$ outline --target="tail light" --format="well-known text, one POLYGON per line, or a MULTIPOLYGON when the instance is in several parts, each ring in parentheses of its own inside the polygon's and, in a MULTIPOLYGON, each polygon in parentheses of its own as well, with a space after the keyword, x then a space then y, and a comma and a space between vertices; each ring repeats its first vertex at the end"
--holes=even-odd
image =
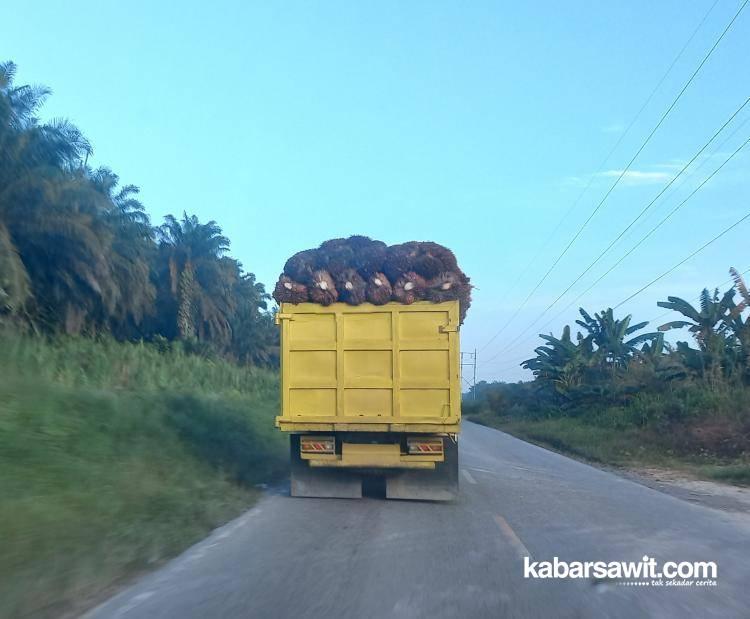
POLYGON ((443 453, 443 439, 439 437, 431 437, 425 438, 409 437, 407 440, 407 450, 410 455, 438 455, 443 453))
POLYGON ((329 437, 307 436, 300 439, 300 452, 308 454, 312 453, 319 454, 335 454, 335 437, 329 437))

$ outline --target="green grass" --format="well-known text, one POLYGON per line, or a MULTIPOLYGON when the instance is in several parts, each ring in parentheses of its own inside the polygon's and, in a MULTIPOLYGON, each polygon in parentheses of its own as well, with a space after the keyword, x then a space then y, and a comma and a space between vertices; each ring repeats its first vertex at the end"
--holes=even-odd
MULTIPOLYGON (((633 469, 652 467, 681 471, 697 478, 709 479, 750 486, 750 465, 744 445, 746 438, 735 419, 710 415, 687 422, 681 420, 670 425, 639 425, 624 419, 622 409, 604 409, 594 415, 518 419, 510 416, 500 416, 486 409, 470 411, 466 418, 472 421, 500 429, 524 440, 591 462, 633 469)), ((627 411, 626 415, 631 416, 633 411, 627 411)))
POLYGON ((283 437, 272 426, 278 400, 277 376, 269 371, 253 370, 172 352, 163 354, 148 346, 66 339, 52 343, 35 338, 0 337, 0 540, 0 616, 56 617, 76 610, 103 591, 181 551, 216 526, 243 512, 256 496, 253 484, 271 479, 286 467, 283 437))
POLYGON ((664 465, 674 460, 657 446, 648 443, 636 429, 616 429, 595 426, 576 419, 555 419, 532 421, 521 421, 480 418, 478 422, 498 428, 520 438, 538 444, 594 462, 625 466, 636 463, 658 465, 664 465))
POLYGON ((750 464, 737 464, 733 465, 718 466, 714 465, 705 465, 699 469, 701 473, 707 477, 720 481, 750 486, 750 464))

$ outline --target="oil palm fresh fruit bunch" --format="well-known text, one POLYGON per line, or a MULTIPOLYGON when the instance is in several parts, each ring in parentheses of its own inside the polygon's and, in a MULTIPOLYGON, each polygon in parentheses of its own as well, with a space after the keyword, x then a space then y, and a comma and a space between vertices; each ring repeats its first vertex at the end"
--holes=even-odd
POLYGON ((337 301, 338 297, 338 293, 333 279, 329 272, 325 270, 320 269, 313 272, 311 279, 312 282, 309 288, 309 296, 311 301, 320 305, 327 306, 337 301))
POLYGON ((459 271, 458 273, 460 282, 458 289, 459 313, 459 324, 463 324, 471 304, 471 292, 473 287, 470 283, 470 279, 466 275, 459 271))
POLYGON ((351 305, 360 305, 366 301, 366 290, 367 284, 364 278, 354 268, 348 268, 341 272, 335 279, 336 288, 339 296, 339 300, 347 303, 351 305))
POLYGON ((375 305, 383 305, 391 301, 393 293, 391 284, 385 274, 380 272, 376 272, 368 278, 366 288, 366 300, 375 305))
POLYGON ((318 249, 318 262, 317 267, 330 273, 333 278, 338 279, 344 271, 352 267, 354 260, 354 250, 348 238, 337 238, 323 242, 318 249))
POLYGON ((463 323, 465 317, 471 303, 471 286, 469 278, 460 271, 450 271, 441 273, 436 277, 428 281, 425 293, 425 298, 433 302, 441 302, 453 300, 459 300, 459 305, 460 323, 463 323))
POLYGON ((352 236, 348 239, 353 251, 353 260, 352 265, 360 274, 363 278, 367 279, 376 273, 381 271, 386 257, 387 246, 384 242, 371 239, 365 236, 352 236))
POLYGON ((418 274, 428 279, 436 278, 440 273, 453 272, 458 271, 458 265, 455 256, 451 250, 435 242, 426 241, 417 243, 416 254, 413 259, 412 270, 418 274))
POLYGON ((440 302, 457 299, 461 282, 457 273, 451 271, 441 273, 432 279, 428 280, 425 295, 425 299, 435 302, 440 302))
POLYGON ((394 245, 388 247, 382 269, 383 273, 394 283, 404 274, 413 270, 414 261, 418 253, 418 243, 414 241, 410 241, 405 243, 394 245))
POLYGON ((307 302, 309 298, 309 295, 307 286, 299 282, 293 280, 286 275, 282 274, 276 284, 273 294, 273 298, 280 304, 284 302, 296 304, 307 302))
POLYGON ((431 241, 412 241, 391 246, 363 235, 355 235, 345 238, 331 239, 322 243, 318 248, 300 251, 288 260, 274 291, 276 301, 299 303, 307 300, 326 306, 339 300, 355 306, 368 301, 376 305, 383 305, 392 300, 407 304, 424 299, 434 302, 458 300, 462 323, 471 304, 471 285, 468 278, 458 266, 455 255, 447 247, 431 241))
POLYGON ((309 285, 312 281, 312 273, 319 268, 319 259, 318 250, 314 249, 309 249, 298 252, 288 259, 284 266, 283 273, 292 280, 309 285))
POLYGON ((388 248, 383 266, 383 271, 393 282, 406 272, 413 272, 429 280, 435 278, 441 273, 459 271, 455 256, 451 250, 437 243, 428 241, 421 242, 417 241, 410 241, 405 243, 392 246, 388 248))
POLYGON ((411 304, 418 300, 424 299, 427 285, 424 278, 413 271, 410 271, 405 273, 398 278, 393 286, 393 299, 401 303, 407 304, 411 304))

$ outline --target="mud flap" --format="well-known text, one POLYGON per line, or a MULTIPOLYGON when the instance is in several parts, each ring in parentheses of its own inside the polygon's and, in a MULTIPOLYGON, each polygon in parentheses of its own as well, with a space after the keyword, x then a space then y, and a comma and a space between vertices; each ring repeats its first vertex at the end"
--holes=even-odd
POLYGON ((362 498, 362 483, 361 476, 345 470, 337 469, 313 468, 300 457, 300 435, 290 435, 291 486, 291 497, 326 498, 362 498))
POLYGON ((445 457, 444 462, 438 464, 435 470, 405 470, 388 476, 386 480, 386 499, 401 499, 443 501, 450 501, 458 499, 458 443, 449 438, 444 441, 445 457))

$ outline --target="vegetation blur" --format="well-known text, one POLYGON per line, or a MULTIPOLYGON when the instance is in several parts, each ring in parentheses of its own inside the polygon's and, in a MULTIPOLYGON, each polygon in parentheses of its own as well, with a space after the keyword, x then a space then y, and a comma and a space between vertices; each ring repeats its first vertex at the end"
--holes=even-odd
POLYGON ((151 345, 59 336, 53 340, 4 333, 0 341, 0 458, 0 533, 4 542, 0 570, 0 617, 56 617, 74 615, 126 578, 162 562, 205 536, 211 529, 242 513, 255 498, 255 485, 274 479, 286 469, 285 444, 272 425, 278 405, 278 374, 268 369, 242 367, 222 359, 206 359, 175 348, 164 352, 151 345))
POLYGON ((257 493, 255 486, 276 479, 286 468, 285 442, 272 425, 278 406, 278 339, 264 286, 227 254, 230 244, 215 221, 201 223, 193 215, 167 216, 161 226, 152 225, 133 185, 122 185, 112 170, 87 166, 93 148, 78 129, 65 120, 42 122, 37 114, 50 92, 42 87, 16 84, 16 66, 9 62, 0 65, 0 484, 3 499, 0 503, 0 617, 73 617, 126 579, 169 558, 249 507, 257 493))
POLYGON ((181 342, 184 349, 205 355, 217 355, 243 363, 272 366, 278 360, 278 341, 264 286, 227 254, 230 243, 214 220, 204 223, 186 213, 179 217, 167 215, 162 225, 153 226, 138 197, 138 186, 120 183, 118 175, 106 167, 92 169, 87 163, 94 150, 80 130, 64 119, 42 122, 38 113, 51 91, 41 86, 16 85, 16 66, 11 62, 0 63, 0 322, 35 333, 97 336, 105 334, 121 341, 181 342))
POLYGON ((589 459, 617 464, 662 464, 682 466, 723 479, 750 484, 750 318, 746 311, 750 306, 750 294, 740 272, 730 269, 735 284, 726 292, 703 290, 696 306, 681 298, 671 296, 657 305, 680 315, 680 319, 663 323, 654 331, 647 330, 648 322, 634 324, 630 315, 618 319, 610 308, 592 316, 582 308, 575 338, 567 325, 560 337, 540 334, 544 343, 535 350, 536 356, 521 364, 535 374, 532 383, 479 383, 464 402, 464 413, 481 422, 502 427, 518 435, 589 459), (691 341, 665 342, 665 332, 675 329, 687 330, 691 341))

